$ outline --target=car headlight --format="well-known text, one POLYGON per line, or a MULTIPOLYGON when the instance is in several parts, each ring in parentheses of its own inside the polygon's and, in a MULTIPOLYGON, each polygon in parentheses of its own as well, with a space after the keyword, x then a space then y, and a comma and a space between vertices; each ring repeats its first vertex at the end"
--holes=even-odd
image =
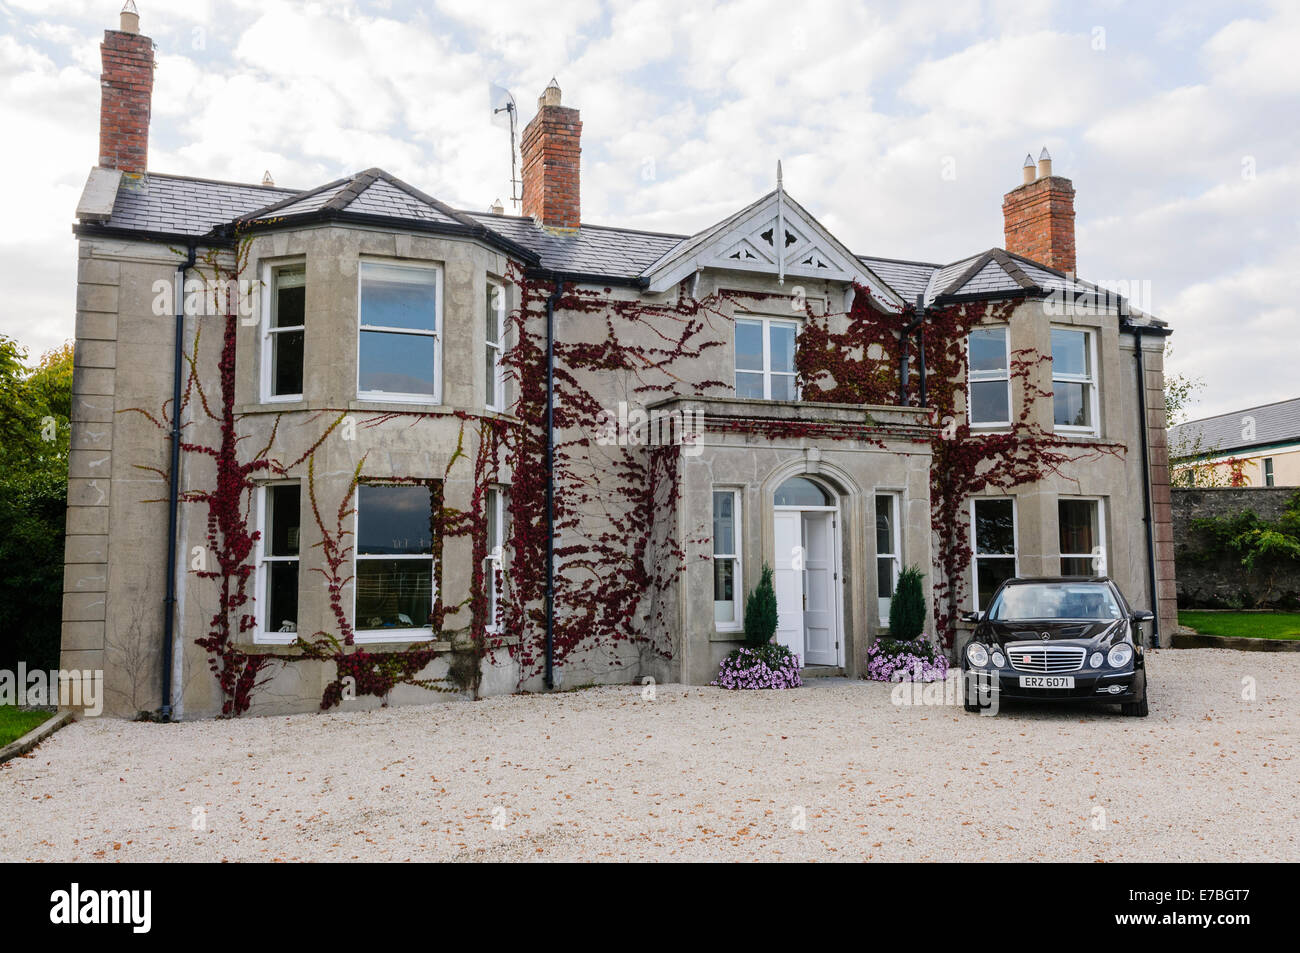
POLYGON ((1107 656, 1107 660, 1110 666, 1117 668, 1127 665, 1133 656, 1132 648, 1127 643, 1123 643, 1115 645, 1111 648, 1107 656))
POLYGON ((1002 653, 995 650, 991 655, 994 666, 1001 668, 1006 666, 1006 660, 1002 653))
POLYGON ((967 658, 971 665, 977 667, 982 667, 988 664, 989 658, 989 653, 983 644, 976 642, 972 642, 968 644, 966 651, 967 658))
POLYGON ((1102 653, 1098 651, 1093 653, 1090 658, 1090 667, 1095 668, 1093 669, 1100 668, 1103 664, 1105 658, 1102 653))

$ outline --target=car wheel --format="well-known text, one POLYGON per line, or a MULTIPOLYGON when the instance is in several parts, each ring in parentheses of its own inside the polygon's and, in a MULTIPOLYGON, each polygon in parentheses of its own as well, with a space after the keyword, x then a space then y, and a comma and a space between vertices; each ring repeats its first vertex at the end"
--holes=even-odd
POLYGON ((1147 717, 1148 713, 1148 691, 1144 689, 1143 695, 1139 701, 1121 704, 1122 715, 1134 717, 1147 717))

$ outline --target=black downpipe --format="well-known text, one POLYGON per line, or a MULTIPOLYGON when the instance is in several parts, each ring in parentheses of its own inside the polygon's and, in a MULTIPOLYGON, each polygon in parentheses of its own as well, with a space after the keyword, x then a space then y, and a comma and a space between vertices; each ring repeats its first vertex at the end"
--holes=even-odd
MULTIPOLYGON (((909 406, 910 360, 909 349, 912 335, 920 329, 925 319, 925 310, 922 296, 917 295, 914 319, 905 326, 900 336, 900 406, 909 406)), ((921 382, 920 389, 921 405, 926 406, 926 390, 924 356, 924 342, 923 331, 921 331, 920 344, 920 366, 921 382)))
POLYGON ((1160 644, 1158 607, 1159 603, 1152 505, 1152 495, 1150 481, 1150 462, 1148 416, 1146 396, 1145 364, 1142 343, 1142 327, 1135 325, 1129 325, 1135 336, 1140 440, 1143 475, 1142 481, 1144 505, 1143 521, 1145 525, 1149 581, 1153 604, 1151 610, 1153 614, 1151 647, 1158 648, 1160 644))
POLYGON ((179 501, 179 475, 181 432, 180 407, 182 390, 185 286, 186 272, 196 264, 196 246, 192 243, 188 246, 187 259, 177 267, 177 274, 173 376, 171 445, 170 451, 171 457, 169 479, 167 556, 162 657, 162 690, 159 714, 163 720, 171 720, 172 675, 175 629, 177 544, 179 501))
POLYGON ((555 589, 554 566, 554 447, 554 373, 555 365, 554 342, 554 313, 555 305, 563 289, 563 277, 557 274, 554 288, 548 297, 546 307, 546 457, 545 462, 547 477, 545 500, 546 518, 545 660, 544 685, 549 690, 554 688, 554 595, 555 589))
POLYGON ((918 352, 920 384, 919 388, 920 406, 924 408, 928 406, 927 393, 927 381, 925 357, 925 340, 924 323, 918 329, 918 352))

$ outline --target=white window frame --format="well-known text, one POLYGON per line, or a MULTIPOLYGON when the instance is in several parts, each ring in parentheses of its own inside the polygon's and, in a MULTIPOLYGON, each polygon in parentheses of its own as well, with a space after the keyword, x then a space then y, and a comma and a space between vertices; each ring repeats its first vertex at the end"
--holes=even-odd
MULTIPOLYGON (((365 629, 360 626, 356 605, 359 580, 357 565, 361 560, 429 560, 431 564, 431 606, 436 603, 438 595, 438 573, 437 540, 431 541, 432 554, 387 554, 365 555, 359 553, 360 494, 358 489, 352 520, 353 557, 352 606, 353 638, 355 644, 398 643, 428 641, 434 636, 432 626, 427 624, 422 627, 405 629, 365 629)), ((367 484, 383 486, 394 485, 381 480, 373 479, 369 481, 362 480, 357 487, 367 484)), ((417 485, 429 491, 429 487, 422 483, 417 485)))
MULTIPOLYGON (((269 575, 267 564, 273 562, 293 562, 299 565, 299 590, 301 594, 302 575, 301 502, 301 480, 283 480, 257 484, 256 489, 256 505, 258 538, 255 544, 255 617, 254 644, 291 644, 299 637, 297 632, 284 633, 267 627, 266 613, 269 609, 270 602, 267 590, 269 575), (271 556, 266 554, 266 544, 268 529, 267 517, 268 489, 277 486, 298 486, 300 491, 299 534, 299 554, 295 556, 271 556)), ((298 605, 301 611, 301 598, 298 605)))
POLYGON ((979 611, 979 560, 981 556, 977 544, 975 511, 977 502, 1010 500, 1012 507, 1012 518, 1013 554, 1009 555, 988 554, 981 557, 986 559, 1013 559, 1013 576, 1019 576, 1019 527, 1018 502, 1016 496, 977 496, 971 498, 969 512, 972 585, 971 603, 973 611, 979 611))
POLYGON ((356 388, 358 400, 367 401, 437 405, 442 404, 443 380, 443 267, 436 262, 416 262, 364 257, 359 260, 357 282, 356 388), (433 272, 435 279, 435 310, 434 329, 417 329, 361 324, 362 289, 366 264, 418 271, 433 272), (366 330, 434 338, 433 394, 391 392, 362 390, 360 383, 361 371, 361 339, 366 330))
POLYGON ((968 331, 965 342, 967 371, 966 410, 969 425, 974 429, 988 429, 1007 428, 1012 425, 1012 399, 1010 357, 1010 326, 1006 324, 1000 325, 984 325, 973 327, 968 331), (979 331, 997 331, 1002 331, 1006 368, 1004 372, 976 371, 972 369, 970 357, 970 334, 979 331), (986 421, 976 422, 973 417, 973 383, 995 383, 1004 382, 1006 393, 1007 419, 1000 421, 986 421))
POLYGON ((798 338, 802 330, 802 322, 792 319, 777 318, 760 315, 736 315, 733 331, 733 390, 738 396, 738 373, 759 374, 761 371, 740 369, 736 366, 737 358, 736 344, 738 336, 735 332, 741 323, 760 324, 762 328, 763 358, 763 368, 761 372, 763 381, 763 400, 772 400, 772 381, 774 376, 789 377, 793 380, 795 402, 801 398, 797 369, 790 372, 774 372, 771 368, 771 327, 775 325, 793 327, 795 335, 796 354, 797 356, 798 338))
POLYGON ((487 283, 487 297, 485 308, 490 300, 496 300, 496 332, 497 340, 495 344, 485 339, 485 350, 493 356, 493 374, 485 383, 486 388, 485 403, 486 409, 498 412, 505 411, 505 378, 502 360, 505 348, 506 291, 504 283, 490 278, 487 283))
POLYGON ((260 398, 262 403, 279 403, 301 401, 304 394, 278 395, 272 394, 274 347, 273 335, 287 331, 302 331, 304 335, 304 358, 303 379, 304 389, 307 369, 305 358, 305 325, 273 328, 273 318, 276 302, 277 275, 279 271, 289 268, 305 266, 305 259, 292 259, 283 261, 267 262, 262 265, 261 318, 260 398))
POLYGON ((490 507, 495 518, 497 539, 487 538, 487 554, 484 561, 484 570, 487 581, 488 607, 492 619, 485 624, 485 631, 490 634, 499 634, 503 631, 501 623, 501 600, 503 593, 503 580, 504 566, 503 555, 506 537, 507 489, 500 486, 490 486, 485 495, 485 506, 490 507))
POLYGON ((720 622, 716 620, 716 600, 714 604, 713 624, 716 631, 723 632, 743 631, 744 620, 744 592, 742 552, 743 548, 742 531, 742 501, 743 493, 740 488, 728 486, 713 486, 710 498, 710 547, 713 547, 712 534, 714 494, 731 494, 733 503, 733 542, 735 553, 722 553, 712 552, 710 562, 710 591, 712 588, 715 570, 713 565, 719 558, 730 560, 733 564, 734 620, 729 622, 720 622))
POLYGON ((1275 486, 1275 465, 1273 456, 1263 457, 1261 466, 1264 486, 1269 487, 1275 486))
POLYGON ((1052 325, 1051 331, 1066 331, 1083 334, 1085 338, 1085 353, 1090 373, 1086 375, 1058 374, 1054 361, 1052 363, 1052 380, 1053 388, 1058 381, 1064 383, 1080 383, 1086 386, 1089 417, 1092 423, 1088 426, 1062 425, 1055 425, 1055 407, 1053 402, 1053 420, 1054 432, 1095 436, 1100 433, 1099 412, 1099 372, 1097 364, 1097 333, 1095 329, 1068 325, 1052 325))
MULTIPOLYGON (((877 488, 874 494, 873 503, 873 514, 879 519, 878 502, 881 497, 889 498, 892 511, 892 553, 876 552, 877 594, 878 609, 880 618, 879 623, 882 628, 888 626, 889 618, 889 605, 892 601, 892 595, 887 599, 878 595, 880 559, 891 558, 891 592, 896 593, 897 584, 902 566, 902 535, 901 528, 902 493, 897 490, 877 488)), ((877 538, 875 525, 873 523, 873 540, 877 538)))
MULTIPOLYGON (((1096 505, 1097 548, 1100 552, 1086 553, 1072 553, 1058 552, 1059 559, 1062 563, 1066 559, 1091 559, 1095 561, 1100 560, 1100 565, 1093 571, 1096 576, 1109 576, 1105 499, 1100 497, 1084 496, 1058 496, 1058 526, 1057 539, 1059 551, 1060 534, 1059 519, 1059 502, 1090 502, 1096 505)), ((1063 566, 1058 563, 1058 570, 1063 571, 1063 566)))

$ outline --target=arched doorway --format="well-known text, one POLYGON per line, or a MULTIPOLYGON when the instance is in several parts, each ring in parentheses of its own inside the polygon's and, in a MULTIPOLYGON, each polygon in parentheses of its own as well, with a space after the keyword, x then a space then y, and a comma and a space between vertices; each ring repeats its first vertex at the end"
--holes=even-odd
POLYGON ((777 640, 799 654, 804 665, 844 665, 840 560, 841 546, 841 522, 838 496, 819 481, 809 476, 791 476, 775 490, 773 499, 774 579, 778 605, 777 640))

